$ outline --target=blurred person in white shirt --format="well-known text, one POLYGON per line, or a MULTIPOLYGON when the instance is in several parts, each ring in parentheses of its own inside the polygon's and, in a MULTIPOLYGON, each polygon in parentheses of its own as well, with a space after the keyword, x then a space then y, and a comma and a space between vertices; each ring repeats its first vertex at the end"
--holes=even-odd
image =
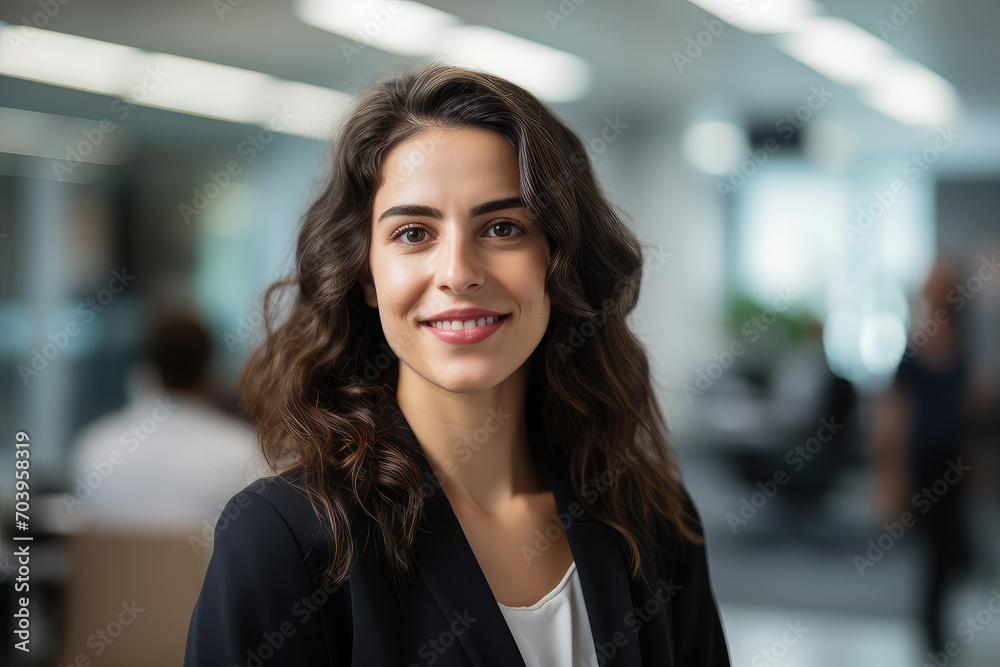
POLYGON ((141 359, 130 375, 128 404, 94 421, 82 428, 71 450, 68 490, 62 501, 71 517, 90 526, 136 530, 197 529, 206 523, 213 525, 227 501, 253 480, 271 473, 258 449, 253 427, 219 410, 210 402, 207 377, 212 348, 209 336, 197 319, 185 314, 171 313, 160 317, 154 325, 141 359))

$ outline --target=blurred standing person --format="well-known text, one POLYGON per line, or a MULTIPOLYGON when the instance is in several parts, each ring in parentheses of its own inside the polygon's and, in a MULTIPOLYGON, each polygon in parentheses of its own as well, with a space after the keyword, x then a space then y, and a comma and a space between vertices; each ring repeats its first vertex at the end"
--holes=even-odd
POLYGON ((893 511, 913 513, 917 521, 915 530, 922 534, 926 560, 921 605, 921 620, 927 646, 935 653, 943 651, 947 642, 942 620, 948 589, 969 564, 971 549, 966 523, 967 518, 966 497, 970 467, 966 464, 970 381, 969 359, 960 318, 964 314, 954 298, 955 276, 946 263, 939 259, 921 290, 928 309, 919 326, 907 340, 907 346, 884 402, 883 427, 889 443, 895 443, 888 453, 897 469, 888 473, 900 482, 889 494, 895 495, 893 511))
POLYGON ((207 375, 213 347, 207 332, 198 320, 188 314, 166 313, 157 319, 146 343, 143 355, 154 377, 133 374, 128 405, 83 427, 71 451, 70 492, 63 497, 69 514, 79 513, 101 527, 163 528, 196 526, 217 516, 227 500, 248 483, 267 473, 256 454, 254 429, 214 407, 209 399, 207 375))

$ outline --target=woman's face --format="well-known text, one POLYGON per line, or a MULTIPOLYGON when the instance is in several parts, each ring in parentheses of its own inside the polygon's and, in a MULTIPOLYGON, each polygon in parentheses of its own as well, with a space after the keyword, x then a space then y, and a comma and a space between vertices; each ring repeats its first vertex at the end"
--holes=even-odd
POLYGON ((375 193, 369 258, 372 281, 362 280, 367 305, 377 307, 386 339, 403 364, 428 381, 449 391, 468 392, 493 388, 522 366, 542 339, 548 325, 550 304, 544 285, 550 250, 542 229, 520 201, 519 170, 515 148, 497 133, 479 128, 427 128, 389 152, 383 166, 383 185, 375 193), (441 314, 454 309, 482 309, 481 313, 441 314), (497 322, 486 322, 489 313, 501 316, 497 322))

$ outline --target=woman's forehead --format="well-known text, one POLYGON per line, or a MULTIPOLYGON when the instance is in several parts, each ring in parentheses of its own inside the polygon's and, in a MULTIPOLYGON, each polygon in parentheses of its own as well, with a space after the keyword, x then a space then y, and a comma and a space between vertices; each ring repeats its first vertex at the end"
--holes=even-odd
POLYGON ((443 200, 476 200, 505 193, 517 195, 520 181, 516 151, 503 137, 487 130, 461 128, 443 130, 437 128, 424 132, 397 147, 388 155, 384 165, 384 179, 374 198, 376 205, 390 206, 402 203, 428 203, 411 201, 415 197, 443 200))

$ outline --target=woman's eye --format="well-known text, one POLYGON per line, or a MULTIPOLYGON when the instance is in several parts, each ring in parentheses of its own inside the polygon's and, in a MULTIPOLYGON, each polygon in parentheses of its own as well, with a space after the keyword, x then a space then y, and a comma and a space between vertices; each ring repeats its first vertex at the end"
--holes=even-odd
MULTIPOLYGON (((390 236, 390 240, 402 239, 403 245, 418 245, 427 239, 421 236, 429 232, 419 224, 415 223, 403 227, 397 230, 390 236)), ((496 232, 491 238, 510 238, 518 235, 518 232, 513 232, 511 228, 516 228, 522 234, 526 232, 523 226, 513 221, 502 220, 493 223, 489 228, 489 232, 496 232)))
POLYGON ((418 245, 422 240, 414 240, 413 235, 427 234, 425 229, 416 225, 411 225, 398 229, 390 238, 390 240, 394 240, 402 236, 410 241, 415 241, 412 243, 404 242, 404 245, 418 245))
POLYGON ((521 233, 524 233, 524 228, 520 225, 511 221, 498 221, 491 225, 490 232, 499 229, 504 231, 495 238, 508 238, 514 235, 509 230, 509 228, 514 227, 521 230, 521 233))

